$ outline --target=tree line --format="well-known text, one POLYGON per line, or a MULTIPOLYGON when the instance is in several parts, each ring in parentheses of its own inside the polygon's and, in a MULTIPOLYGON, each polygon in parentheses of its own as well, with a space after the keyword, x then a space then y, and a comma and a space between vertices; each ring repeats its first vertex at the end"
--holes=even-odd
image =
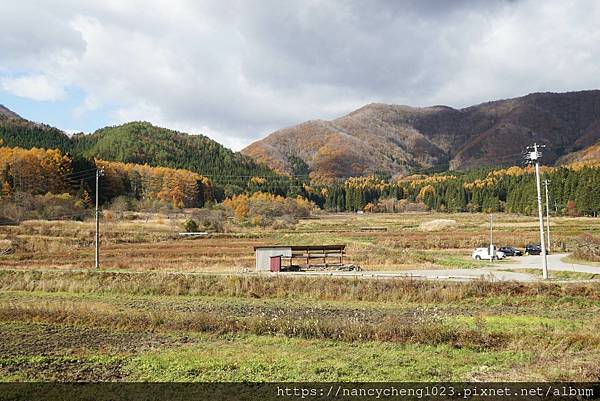
MULTIPOLYGON (((120 196, 138 200, 157 201, 174 208, 200 207, 227 199, 246 199, 241 195, 264 194, 293 199, 303 198, 326 210, 345 212, 392 212, 425 209, 448 212, 504 212, 534 214, 537 210, 537 197, 534 172, 532 168, 517 167, 411 176, 388 179, 377 177, 355 177, 329 184, 314 183, 303 177, 257 176, 238 176, 238 184, 229 183, 222 186, 214 185, 214 180, 190 170, 87 158, 62 152, 57 149, 24 148, 0 146, 0 196, 6 201, 18 192, 36 195, 68 193, 88 206, 95 195, 95 170, 100 167, 106 173, 100 181, 100 201, 104 204, 120 196)), ((596 166, 575 165, 564 167, 542 167, 542 178, 549 180, 550 207, 556 213, 574 215, 597 215, 600 211, 600 168, 596 166)))
POLYGON ((175 208, 192 207, 202 207, 207 202, 214 200, 211 181, 207 178, 188 170, 100 160, 91 160, 78 157, 75 158, 56 149, 29 149, 0 147, 0 195, 3 200, 11 200, 15 194, 22 193, 41 195, 48 193, 58 194, 67 193, 89 205, 95 194, 95 181, 96 169, 100 169, 104 172, 100 182, 100 199, 104 204, 119 196, 126 196, 139 200, 161 201, 175 208))
MULTIPOLYGON (((320 188, 320 199, 315 202, 327 210, 338 211, 388 211, 400 204, 392 201, 404 200, 404 205, 411 203, 421 204, 428 209, 447 212, 506 212, 528 214, 534 214, 537 210, 537 191, 535 181, 535 174, 532 168, 511 167, 504 169, 446 173, 430 176, 418 175, 389 180, 385 180, 374 177, 360 177, 354 178, 320 188)), ((548 190, 551 208, 555 213, 585 215, 597 215, 600 211, 600 169, 596 166, 580 166, 576 167, 542 167, 542 179, 549 180, 548 190)))

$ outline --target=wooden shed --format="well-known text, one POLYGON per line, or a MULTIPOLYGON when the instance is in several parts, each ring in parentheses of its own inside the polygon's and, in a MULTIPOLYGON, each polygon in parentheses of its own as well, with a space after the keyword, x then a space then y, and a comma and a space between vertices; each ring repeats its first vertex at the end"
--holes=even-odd
POLYGON ((281 268, 291 267, 332 266, 338 266, 343 264, 343 260, 345 253, 345 245, 309 245, 305 246, 271 245, 272 246, 254 246, 256 266, 256 271, 269 271, 271 264, 271 256, 281 256, 281 268))

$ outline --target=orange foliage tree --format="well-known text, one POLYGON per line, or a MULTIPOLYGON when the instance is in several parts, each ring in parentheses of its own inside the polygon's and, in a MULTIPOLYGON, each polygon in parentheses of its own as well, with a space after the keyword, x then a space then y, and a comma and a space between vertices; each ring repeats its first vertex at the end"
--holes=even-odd
POLYGON ((61 193, 69 190, 69 183, 65 176, 72 172, 71 163, 71 158, 57 150, 48 150, 35 148, 29 149, 0 147, 0 184, 4 194, 11 193, 15 191, 24 191, 36 194, 55 193, 61 193))
POLYGON ((235 218, 240 221, 247 220, 254 225, 264 225, 272 222, 274 218, 279 217, 288 216, 292 218, 305 217, 316 207, 314 203, 309 201, 304 198, 299 196, 295 198, 287 198, 277 195, 261 192, 256 192, 251 195, 243 194, 237 195, 223 201, 223 206, 234 214, 235 218))
POLYGON ((114 195, 123 194, 130 194, 137 198, 152 200, 158 200, 171 203, 176 208, 201 206, 212 197, 211 184, 208 178, 187 170, 136 164, 96 160, 96 165, 104 170, 105 174, 106 185, 114 195))

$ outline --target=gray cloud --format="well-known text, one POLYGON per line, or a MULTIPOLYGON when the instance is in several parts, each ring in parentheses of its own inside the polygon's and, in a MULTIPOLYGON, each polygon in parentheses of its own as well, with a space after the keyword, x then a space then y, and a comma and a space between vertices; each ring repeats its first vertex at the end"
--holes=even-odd
POLYGON ((0 5, 0 24, 5 28, 0 40, 0 75, 4 74, 5 88, 13 88, 18 82, 6 82, 6 77, 41 76, 58 85, 81 87, 88 96, 79 113, 102 106, 113 108, 113 122, 142 119, 192 132, 203 132, 237 149, 276 128, 315 118, 333 118, 371 101, 417 105, 444 104, 459 107, 488 100, 544 90, 558 91, 599 88, 600 60, 595 55, 600 54, 600 7, 596 1, 524 1, 325 1, 205 1, 177 0, 88 2, 55 0, 41 3, 24 1, 0 5))

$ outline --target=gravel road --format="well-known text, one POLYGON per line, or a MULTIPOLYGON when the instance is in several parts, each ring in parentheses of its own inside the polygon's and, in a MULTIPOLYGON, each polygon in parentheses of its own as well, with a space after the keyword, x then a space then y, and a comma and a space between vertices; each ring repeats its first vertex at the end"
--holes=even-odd
MULTIPOLYGON (((541 270, 541 256, 523 256, 521 257, 514 257, 501 261, 495 262, 493 266, 484 266, 480 268, 460 269, 419 269, 396 271, 373 271, 351 272, 315 272, 283 273, 288 275, 311 276, 334 276, 381 279, 401 277, 412 277, 416 279, 465 281, 482 278, 497 281, 518 281, 529 282, 542 280, 540 276, 518 271, 503 271, 507 269, 513 270, 537 268, 541 270)), ((564 271, 590 273, 600 273, 600 267, 569 263, 560 260, 569 254, 562 253, 548 255, 548 266, 550 271, 564 271)))

